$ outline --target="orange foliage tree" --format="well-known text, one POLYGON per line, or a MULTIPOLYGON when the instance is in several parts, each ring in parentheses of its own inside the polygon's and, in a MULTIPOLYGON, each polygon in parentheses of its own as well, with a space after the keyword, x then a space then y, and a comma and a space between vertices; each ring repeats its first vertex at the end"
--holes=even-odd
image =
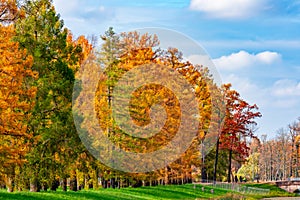
POLYGON ((0 23, 9 23, 15 20, 17 20, 16 19, 18 15, 18 11, 17 4, 16 0, 0 0, 0 23))
MULTIPOLYGON (((111 29, 101 38, 106 42, 103 47, 106 52, 101 52, 100 59, 102 65, 105 69, 102 74, 98 83, 95 102, 97 115, 99 119, 102 130, 106 130, 107 135, 117 146, 125 151, 141 153, 145 153, 154 151, 167 144, 176 134, 178 130, 180 122, 180 106, 177 98, 169 89, 154 84, 146 85, 134 91, 131 98, 129 112, 135 124, 139 126, 144 126, 150 123, 151 107, 154 104, 159 104, 164 108, 167 114, 166 122, 162 129, 157 134, 147 138, 142 138, 134 137, 125 133, 116 124, 112 117, 112 112, 111 103, 114 97, 113 94, 114 87, 119 79, 128 71, 138 66, 150 64, 166 66, 173 69, 182 75, 193 88, 189 95, 194 92, 199 105, 199 110, 201 114, 199 118, 199 131, 192 144, 189 149, 174 162, 163 169, 147 174, 136 174, 136 176, 129 174, 138 180, 142 179, 150 184, 154 181, 160 180, 166 184, 170 183, 189 182, 192 180, 192 172, 193 166, 199 166, 200 160, 199 144, 204 138, 210 123, 211 105, 210 87, 208 83, 212 83, 212 80, 207 69, 201 66, 195 66, 190 63, 183 60, 183 56, 181 52, 173 47, 166 50, 161 50, 157 49, 159 42, 158 37, 147 34, 141 35, 136 32, 122 33, 118 38, 111 29)), ((146 162, 150 165, 155 164, 141 158, 141 162, 146 162)), ((156 120, 164 120, 163 117, 158 115, 156 120)), ((178 83, 174 83, 176 88, 178 83)))
POLYGON ((27 131, 27 122, 30 115, 30 111, 34 104, 34 100, 36 93, 36 88, 30 86, 31 80, 37 78, 38 74, 31 69, 33 61, 32 57, 27 55, 25 50, 20 50, 18 43, 12 40, 15 34, 14 30, 11 26, 7 27, 0 26, 0 86, 0 157, 0 173, 5 173, 10 175, 7 178, 8 183, 7 184, 9 191, 12 191, 13 178, 15 167, 25 162, 24 156, 28 150, 29 140, 33 135, 27 131))

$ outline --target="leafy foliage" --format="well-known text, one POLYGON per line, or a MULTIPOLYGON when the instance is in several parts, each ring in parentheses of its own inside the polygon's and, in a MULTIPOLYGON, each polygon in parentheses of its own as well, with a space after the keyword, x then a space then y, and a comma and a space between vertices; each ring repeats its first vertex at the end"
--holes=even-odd
MULTIPOLYGON (((115 187, 190 183, 197 174, 198 169, 202 167, 202 174, 206 173, 212 178, 214 160, 220 153, 219 167, 215 167, 220 178, 226 173, 225 165, 229 163, 228 171, 231 172, 231 160, 243 161, 248 152, 248 146, 243 138, 254 137, 251 127, 255 125, 254 119, 261 116, 256 105, 250 105, 239 97, 238 93, 230 88, 230 84, 220 88, 216 85, 208 69, 185 61, 182 53, 174 47, 163 50, 159 48, 159 38, 155 35, 132 32, 116 34, 111 27, 101 36, 102 42, 100 51, 83 36, 75 38, 56 12, 52 2, 48 0, 35 0, 22 2, 22 6, 18 5, 21 1, 9 0, 0 0, 0 23, 5 24, 0 26, 1 39, 0 48, 0 167, 1 180, 5 180, 10 192, 14 189, 36 191, 51 189, 56 191, 60 181, 63 190, 67 190, 67 180, 69 180, 71 190, 98 188, 100 179, 103 188, 115 187), (152 152, 169 143, 176 134, 179 128, 181 117, 179 100, 171 90, 157 84, 147 84, 133 92, 131 96, 129 112, 134 124, 143 127, 151 123, 152 108, 154 104, 164 109, 166 116, 159 113, 154 118, 158 121, 166 121, 159 133, 147 138, 139 137, 140 132, 133 130, 128 134, 119 127, 112 115, 113 92, 117 83, 124 74, 140 65, 164 66, 179 73, 193 87, 179 95, 187 98, 195 95, 200 116, 188 116, 187 120, 198 119, 194 126, 199 128, 197 134, 188 149, 173 162, 164 168, 152 172, 131 174, 114 170, 95 159, 81 143, 74 124, 73 117, 85 124, 78 128, 96 135, 93 124, 89 119, 89 113, 72 113, 72 93, 75 100, 73 105, 81 109, 87 109, 84 99, 92 97, 91 93, 81 93, 83 82, 97 82, 95 105, 98 119, 101 127, 110 140, 124 151, 140 153, 152 152), (200 147, 209 136, 210 131, 220 138, 215 149, 209 154, 199 151, 200 147), (86 74, 99 73, 99 81, 88 77, 81 77, 83 70, 86 74), (222 110, 213 110, 213 108, 226 104, 226 116, 222 116, 222 110), (218 131, 224 121, 224 126, 221 132, 218 131), (73 92, 74 84, 78 90, 73 92), (217 96, 217 101, 212 97, 217 96), (229 155, 229 160, 224 159, 229 155), (91 69, 97 68, 96 72, 91 69)), ((182 83, 172 82, 173 88, 179 88, 182 83)), ((151 161, 141 158, 148 165, 155 165, 151 161)), ((180 141, 174 145, 180 145, 180 141)))
MULTIPOLYGON (((0 41, 0 101, 0 166, 1 164, 0 173, 8 174, 7 181, 11 182, 11 177, 15 172, 15 167, 25 162, 24 156, 27 154, 30 146, 30 140, 32 137, 32 132, 28 132, 28 123, 31 115, 30 112, 34 104, 34 100, 36 93, 36 87, 32 87, 31 84, 32 80, 37 78, 37 73, 32 70, 32 64, 33 60, 31 56, 27 56, 26 50, 19 50, 19 43, 12 41, 15 34, 14 30, 12 26, 5 27, 0 24, 0 32, 1 36, 0 41)), ((13 189, 9 183, 9 190, 13 189)))

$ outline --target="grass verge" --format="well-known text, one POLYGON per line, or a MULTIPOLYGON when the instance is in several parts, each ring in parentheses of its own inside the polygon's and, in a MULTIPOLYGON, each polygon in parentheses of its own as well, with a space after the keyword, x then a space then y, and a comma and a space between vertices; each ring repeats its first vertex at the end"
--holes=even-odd
POLYGON ((260 199, 265 197, 284 196, 295 196, 294 194, 290 194, 282 190, 274 185, 268 184, 246 184, 247 186, 252 187, 257 187, 266 189, 270 189, 270 194, 268 195, 242 194, 218 188, 213 188, 210 186, 195 185, 197 186, 190 184, 178 186, 176 185, 161 186, 151 187, 129 188, 117 189, 104 189, 73 192, 74 191, 62 192, 63 191, 51 192, 49 191, 45 192, 33 193, 24 191, 22 192, 7 193, 5 190, 0 190, 0 200, 10 199, 19 200, 65 200, 72 199, 93 200, 116 200, 114 199, 123 200, 130 200, 134 199, 139 200, 153 200, 162 199, 160 200, 169 199, 184 199, 188 200, 203 199, 216 199, 220 200, 233 199, 260 199), (202 191, 202 187, 204 187, 204 191, 202 191))

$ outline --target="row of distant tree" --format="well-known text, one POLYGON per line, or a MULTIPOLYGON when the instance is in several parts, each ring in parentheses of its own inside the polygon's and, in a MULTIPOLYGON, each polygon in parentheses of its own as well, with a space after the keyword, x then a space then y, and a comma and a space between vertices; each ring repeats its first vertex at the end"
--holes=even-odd
POLYGON ((288 180, 294 178, 298 178, 300 174, 299 146, 300 144, 300 118, 296 121, 287 126, 287 128, 282 128, 277 131, 275 138, 268 139, 266 135, 262 135, 260 139, 254 140, 251 145, 251 152, 249 157, 238 173, 245 176, 250 180, 258 179, 262 181, 267 181, 288 180))
MULTIPOLYGON (((0 0, 0 30, 1 34, 0 53, 0 183, 11 192, 15 190, 29 190, 33 192, 50 189, 55 191, 60 185, 66 192, 68 184, 73 191, 85 188, 141 186, 164 184, 182 184, 190 182, 194 179, 232 180, 234 167, 244 162, 249 152, 246 138, 256 138, 253 131, 256 124, 255 119, 261 116, 256 105, 249 105, 228 83, 218 88, 206 67, 195 65, 184 60, 181 51, 173 47, 166 50, 160 49, 158 36, 133 32, 117 34, 111 28, 100 37, 102 41, 99 49, 97 45, 97 37, 93 36, 88 39, 82 35, 75 39, 55 11, 52 1, 46 0, 18 1, 14 0, 0 0), (190 147, 173 162, 161 169, 146 173, 127 173, 110 168, 94 158, 82 143, 77 132, 78 128, 89 136, 95 136, 94 121, 88 119, 90 115, 85 101, 94 96, 97 120, 105 135, 119 148, 127 152, 145 153, 152 152, 169 143, 176 134, 180 123, 180 105, 176 96, 167 88, 152 83, 134 91, 130 103, 130 115, 136 125, 145 126, 151 122, 150 113, 152 104, 160 104, 166 111, 168 117, 164 126, 158 134, 148 138, 139 138, 128 134, 117 126, 112 114, 113 91, 118 80, 128 71, 144 64, 160 65, 171 68, 184 77, 193 88, 186 96, 195 95, 200 114, 196 126, 200 127, 190 147), (205 154, 201 148, 210 134, 219 136, 215 145, 210 152, 205 154), (85 82, 98 82, 95 94, 91 96, 87 91, 83 93, 85 82), (82 74, 95 74, 94 68, 100 74, 98 80, 92 80, 93 76, 82 76, 82 74), (76 112, 72 113, 72 96, 75 108, 76 112), (80 125, 76 129, 73 116, 80 125), (73 95, 73 87, 76 83, 77 89, 73 95)), ((149 160, 141 158, 141 162, 151 165, 155 164, 149 160)), ((96 148, 99 140, 89 142, 96 148)), ((115 159, 127 159, 116 157, 115 159)))

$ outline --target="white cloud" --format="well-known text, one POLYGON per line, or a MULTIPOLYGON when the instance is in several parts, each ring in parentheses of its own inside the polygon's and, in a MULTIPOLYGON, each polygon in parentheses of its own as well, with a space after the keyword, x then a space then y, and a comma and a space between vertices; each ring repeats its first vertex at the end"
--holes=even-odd
POLYGON ((243 48, 252 49, 271 49, 292 50, 299 50, 300 48, 300 40, 295 39, 280 39, 278 40, 203 40, 198 42, 202 44, 202 45, 208 48, 215 49, 239 49, 243 48))
POLYGON ((276 52, 265 51, 260 53, 255 56, 257 61, 258 61, 265 64, 271 64, 276 62, 281 61, 281 55, 276 52))
POLYGON ((300 98, 299 100, 300 92, 300 82, 293 80, 285 79, 279 80, 268 86, 257 85, 251 80, 245 77, 242 77, 236 74, 231 74, 223 77, 225 83, 232 83, 232 88, 240 93, 241 97, 250 103, 255 103, 263 107, 271 109, 280 108, 288 108, 292 109, 296 106, 300 107, 300 98))
POLYGON ((278 112, 283 113, 299 108, 300 104, 300 98, 299 100, 300 92, 300 83, 295 80, 284 79, 276 81, 271 85, 267 86, 257 85, 251 80, 245 77, 240 76, 236 74, 231 74, 223 77, 224 83, 232 83, 232 88, 239 92, 242 98, 249 102, 251 104, 257 104, 261 108, 266 111, 270 113, 274 112, 278 112), (284 110, 288 108, 289 110, 284 110))
POLYGON ((79 10, 80 8, 80 1, 78 0, 73 0, 69 2, 66 5, 66 2, 62 0, 54 0, 53 3, 55 7, 55 8, 60 14, 65 15, 69 15, 73 13, 75 11, 79 10))
POLYGON ((224 83, 230 83, 232 84, 232 88, 239 92, 242 98, 252 104, 258 104, 259 106, 263 106, 267 104, 268 103, 266 100, 265 96, 267 92, 268 88, 263 88, 258 86, 249 79, 245 77, 242 77, 236 74, 231 74, 227 75, 223 75, 222 78, 224 81, 224 83))
POLYGON ((273 95, 280 97, 287 97, 296 96, 300 96, 300 82, 294 81, 296 80, 283 79, 275 82, 273 88, 273 95))
POLYGON ((279 53, 275 52, 266 51, 256 54, 251 54, 245 51, 241 51, 237 53, 233 53, 230 55, 221 57, 213 60, 218 69, 223 70, 235 70, 253 66, 257 66, 270 65, 276 63, 280 63, 281 61, 281 56, 279 53))
POLYGON ((258 104, 259 110, 262 114, 262 118, 256 120, 258 124, 259 129, 257 133, 259 135, 264 134, 268 134, 273 135, 278 128, 284 127, 291 122, 299 117, 300 101, 299 97, 300 95, 300 82, 293 80, 280 80, 269 85, 262 85, 260 82, 259 84, 252 80, 246 77, 244 77, 238 74, 231 74, 223 77, 225 83, 232 83, 232 88, 239 92, 242 98, 251 104, 258 104))
POLYGON ((191 0, 190 7, 190 9, 200 11, 206 14, 211 17, 216 18, 236 18, 234 19, 246 18, 255 15, 262 10, 266 8, 265 7, 266 0, 220 0, 216 1, 210 0, 191 0))
POLYGON ((107 7, 101 4, 101 2, 96 2, 92 0, 83 1, 77 0, 73 0, 67 3, 62 0, 54 0, 53 3, 58 13, 60 13, 61 17, 64 21, 66 26, 76 35, 84 35, 99 34, 99 30, 102 32, 107 29, 109 21, 115 17, 115 10, 107 7))

